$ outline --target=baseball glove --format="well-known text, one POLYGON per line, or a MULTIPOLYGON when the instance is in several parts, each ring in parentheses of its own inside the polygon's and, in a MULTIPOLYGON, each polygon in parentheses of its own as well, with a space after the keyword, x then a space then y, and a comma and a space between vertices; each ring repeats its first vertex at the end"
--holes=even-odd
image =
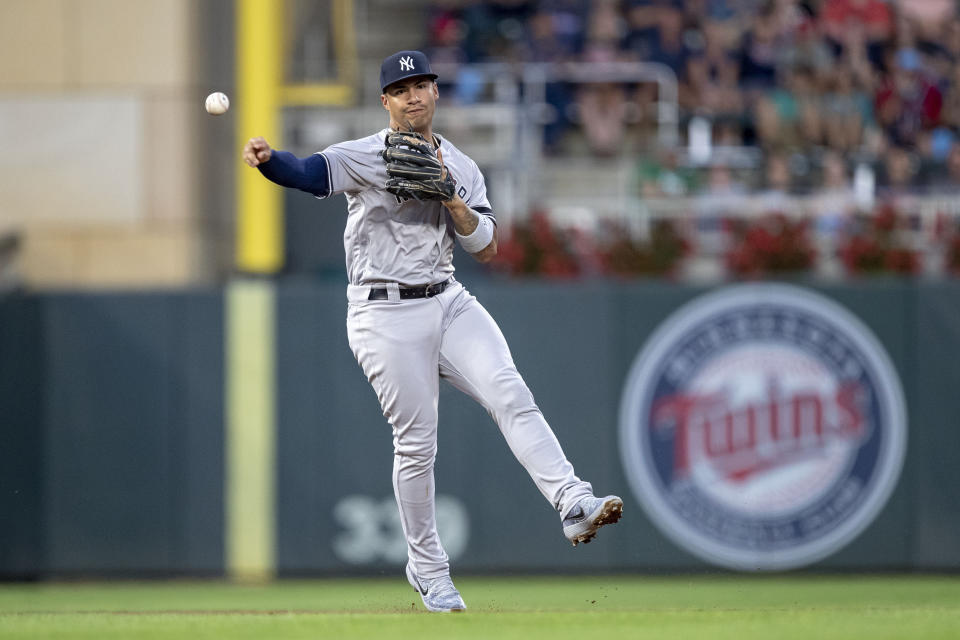
POLYGON ((386 183, 386 190, 403 199, 414 199, 422 201, 448 201, 454 197, 455 184, 449 172, 438 157, 433 148, 421 134, 414 132, 399 132, 391 131, 386 137, 383 158, 387 167, 388 179, 386 183))

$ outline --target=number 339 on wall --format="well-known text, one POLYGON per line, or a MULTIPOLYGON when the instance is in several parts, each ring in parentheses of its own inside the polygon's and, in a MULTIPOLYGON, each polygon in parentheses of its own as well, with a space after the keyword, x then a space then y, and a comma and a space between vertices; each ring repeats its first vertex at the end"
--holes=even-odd
MULTIPOLYGON (((386 562, 401 564, 407 560, 407 548, 395 500, 392 496, 379 499, 365 495, 352 495, 341 498, 333 508, 333 517, 342 530, 333 540, 332 549, 338 559, 349 564, 359 565, 386 562)), ((436 500, 437 527, 440 538, 451 560, 459 558, 466 549, 469 539, 469 518, 466 508, 459 499, 448 495, 437 495, 436 500)))

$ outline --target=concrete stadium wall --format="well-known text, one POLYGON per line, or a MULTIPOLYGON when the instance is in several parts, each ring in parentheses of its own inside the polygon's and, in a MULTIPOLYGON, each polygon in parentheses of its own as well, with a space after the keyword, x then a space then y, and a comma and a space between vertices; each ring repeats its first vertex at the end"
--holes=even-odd
MULTIPOLYGON (((224 569, 223 472, 223 293, 219 290, 145 294, 48 294, 7 297, 0 301, 0 514, 0 576, 220 574, 224 569)), ((494 424, 480 407, 445 384, 440 397, 441 432, 437 468, 440 529, 458 571, 550 571, 555 570, 702 571, 714 568, 676 546, 653 525, 630 490, 620 458, 617 430, 620 397, 631 362, 654 328, 679 306, 705 290, 660 282, 559 284, 486 281, 470 288, 497 319, 540 406, 581 475, 600 492, 619 492, 626 501, 624 520, 593 544, 572 549, 560 533, 559 521, 508 450, 494 424)), ((280 281, 277 294, 277 571, 282 575, 397 572, 405 553, 391 492, 391 436, 372 392, 349 351, 345 333, 345 297, 341 283, 280 281)), ((898 485, 881 513, 854 542, 810 567, 815 570, 954 570, 960 567, 960 497, 952 488, 960 485, 960 396, 955 390, 960 371, 960 282, 867 281, 854 284, 815 287, 862 319, 883 343, 902 381, 910 414, 907 458, 898 485)))
POLYGON ((125 0, 5 0, 0 6, 0 38, 6 45, 0 63, 0 130, 7 150, 0 162, 3 177, 0 233, 18 232, 23 239, 19 273, 31 287, 132 287, 185 285, 203 280, 213 268, 205 242, 210 212, 221 209, 215 200, 232 200, 229 181, 209 165, 225 152, 235 162, 230 121, 213 121, 200 107, 211 86, 228 91, 232 88, 232 68, 222 63, 232 55, 231 17, 229 0, 141 2, 125 0))

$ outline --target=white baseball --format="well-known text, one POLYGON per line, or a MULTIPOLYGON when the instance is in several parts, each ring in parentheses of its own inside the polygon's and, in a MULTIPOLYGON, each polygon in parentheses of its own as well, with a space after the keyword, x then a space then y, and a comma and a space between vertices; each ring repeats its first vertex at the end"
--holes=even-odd
POLYGON ((207 96, 205 103, 205 108, 207 112, 213 115, 220 115, 226 112, 229 108, 229 99, 223 92, 214 92, 207 96))

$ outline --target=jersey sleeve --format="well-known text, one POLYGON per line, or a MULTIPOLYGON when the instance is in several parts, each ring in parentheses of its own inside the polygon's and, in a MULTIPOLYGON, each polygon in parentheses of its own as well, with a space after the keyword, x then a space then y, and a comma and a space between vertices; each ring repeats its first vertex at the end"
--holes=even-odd
POLYGON ((355 140, 334 144, 319 153, 327 161, 329 176, 329 191, 328 196, 347 192, 354 192, 376 187, 377 171, 382 163, 374 147, 364 141, 355 140))
POLYGON ((472 187, 466 201, 467 206, 482 215, 488 216, 496 224, 496 218, 488 199, 484 178, 478 166, 471 160, 472 180, 472 187))
POLYGON ((321 155, 315 154, 306 158, 298 158, 292 153, 280 150, 273 150, 270 158, 267 162, 259 164, 257 168, 265 177, 281 186, 295 188, 312 194, 318 197, 325 197, 329 191, 329 182, 327 164, 321 155))

